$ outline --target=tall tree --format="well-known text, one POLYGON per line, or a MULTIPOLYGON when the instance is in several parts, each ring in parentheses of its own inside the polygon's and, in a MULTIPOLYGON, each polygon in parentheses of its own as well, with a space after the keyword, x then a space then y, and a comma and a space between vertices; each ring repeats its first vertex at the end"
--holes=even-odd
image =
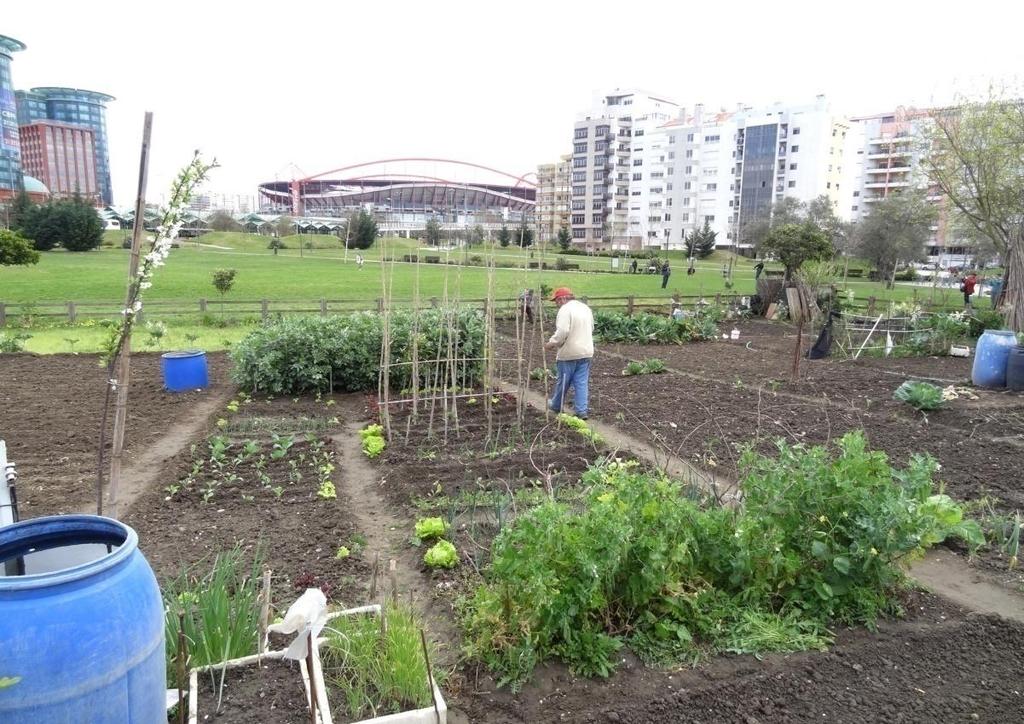
POLYGON ((978 235, 989 239, 1004 259, 1003 309, 1007 326, 1016 331, 1024 331, 1024 214, 1021 209, 1024 195, 1024 104, 1017 98, 1006 99, 992 91, 984 101, 966 101, 955 107, 932 112, 934 132, 924 164, 929 180, 948 198, 960 221, 973 227, 978 235))
POLYGON ((39 252, 33 249, 31 241, 24 238, 15 231, 0 229, 0 266, 27 265, 38 263, 40 257, 39 252))
POLYGON ((709 222, 705 219, 704 226, 700 229, 694 229, 685 237, 685 244, 688 257, 706 258, 714 252, 717 239, 717 232, 711 229, 709 222))
POLYGON ((294 229, 294 223, 292 218, 283 214, 274 222, 273 226, 274 230, 279 237, 287 236, 292 234, 294 229))
POLYGON ((519 227, 515 232, 514 237, 516 244, 523 248, 533 245, 534 230, 530 227, 529 227, 524 218, 519 227))
POLYGON ((206 223, 209 228, 215 231, 225 232, 230 231, 239 231, 241 226, 230 213, 224 210, 215 210, 208 218, 206 223))
POLYGON ((439 246, 441 235, 441 229, 439 224, 435 218, 433 217, 427 220, 425 230, 425 238, 428 245, 433 246, 439 246))
POLYGON ((362 207, 354 216, 350 217, 349 222, 351 229, 348 235, 348 249, 367 249, 371 247, 377 238, 378 232, 377 222, 371 213, 362 207))
POLYGON ((900 263, 907 263, 918 260, 924 255, 924 246, 930 235, 930 228, 936 221, 938 212, 935 206, 928 202, 922 190, 907 190, 900 193, 890 194, 873 204, 870 213, 860 221, 855 230, 855 247, 859 255, 871 261, 890 285, 895 270, 900 263))
POLYGON ((773 204, 769 216, 756 219, 744 225, 740 232, 741 240, 745 243, 749 243, 759 249, 767 238, 770 231, 774 228, 790 224, 801 224, 807 221, 805 204, 794 197, 786 196, 773 204))
POLYGON ((21 189, 17 195, 11 203, 8 209, 7 218, 8 228, 15 230, 19 230, 23 229, 29 217, 37 206, 31 199, 25 190, 21 189))
POLYGON ((557 246, 563 251, 567 251, 571 246, 572 240, 571 233, 567 227, 561 226, 557 234, 557 246))
POLYGON ((88 251, 99 247, 102 241, 104 224, 95 209, 89 204, 79 199, 50 202, 37 207, 22 222, 22 235, 32 240, 37 250, 46 251, 62 244, 68 251, 88 251))
POLYGON ((785 278, 788 282, 794 273, 805 261, 830 258, 834 251, 831 242, 819 228, 812 224, 806 222, 802 224, 788 224, 772 228, 762 245, 762 250, 775 256, 785 267, 785 278))
POLYGON ((511 233, 509 229, 503 224, 499 230, 498 237, 499 243, 501 247, 508 247, 510 243, 511 239, 511 233))
POLYGON ((478 245, 484 242, 485 236, 485 232, 484 228, 481 224, 477 224, 469 230, 468 242, 472 245, 478 245))

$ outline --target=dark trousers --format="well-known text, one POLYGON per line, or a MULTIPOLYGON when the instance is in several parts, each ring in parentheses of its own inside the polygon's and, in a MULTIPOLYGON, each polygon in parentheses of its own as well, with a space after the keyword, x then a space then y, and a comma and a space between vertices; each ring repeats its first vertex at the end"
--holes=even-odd
POLYGON ((668 282, 670 275, 671 274, 664 274, 663 276, 663 280, 661 288, 664 289, 667 287, 668 282))

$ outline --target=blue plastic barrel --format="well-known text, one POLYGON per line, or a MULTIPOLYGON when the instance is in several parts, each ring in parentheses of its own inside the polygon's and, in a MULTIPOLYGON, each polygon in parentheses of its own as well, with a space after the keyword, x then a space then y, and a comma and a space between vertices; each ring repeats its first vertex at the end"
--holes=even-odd
POLYGON ((1006 374, 1008 358, 1011 350, 1017 345, 1015 332, 1004 330, 986 330, 979 339, 976 349, 972 372, 972 380, 973 384, 980 387, 1001 388, 1006 386, 1006 374))
POLYGON ((206 388, 209 383, 208 378, 207 361, 205 351, 193 351, 170 352, 163 354, 161 362, 165 387, 170 391, 176 392, 206 388))
POLYGON ((9 685, 0 687, 0 722, 24 722, 30 724, 112 724, 166 722, 165 691, 164 614, 160 592, 152 570, 139 550, 136 531, 114 520, 95 516, 73 515, 33 519, 0 528, 0 679, 9 685), (16 567, 24 570, 24 575, 10 575, 16 567))

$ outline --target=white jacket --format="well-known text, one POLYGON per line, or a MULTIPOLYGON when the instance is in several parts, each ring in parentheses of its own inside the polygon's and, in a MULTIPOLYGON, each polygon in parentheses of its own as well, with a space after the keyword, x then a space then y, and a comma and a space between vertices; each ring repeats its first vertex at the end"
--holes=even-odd
POLYGON ((591 309, 585 304, 577 300, 570 300, 559 308, 556 319, 556 329, 549 341, 559 345, 555 360, 567 361, 594 357, 593 332, 594 323, 591 309))

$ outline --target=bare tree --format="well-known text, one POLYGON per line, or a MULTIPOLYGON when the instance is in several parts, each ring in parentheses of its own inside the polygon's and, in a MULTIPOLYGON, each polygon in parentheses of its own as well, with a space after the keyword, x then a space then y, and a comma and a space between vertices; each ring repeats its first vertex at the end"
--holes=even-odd
POLYGON ((972 227, 979 237, 989 239, 1003 257, 1005 264, 1002 307, 1007 326, 1018 332, 1024 330, 1024 192, 1024 102, 1016 98, 1008 99, 993 89, 984 101, 965 101, 956 107, 934 110, 931 115, 934 125, 930 151, 925 158, 924 165, 930 181, 948 198, 961 222, 972 227))

